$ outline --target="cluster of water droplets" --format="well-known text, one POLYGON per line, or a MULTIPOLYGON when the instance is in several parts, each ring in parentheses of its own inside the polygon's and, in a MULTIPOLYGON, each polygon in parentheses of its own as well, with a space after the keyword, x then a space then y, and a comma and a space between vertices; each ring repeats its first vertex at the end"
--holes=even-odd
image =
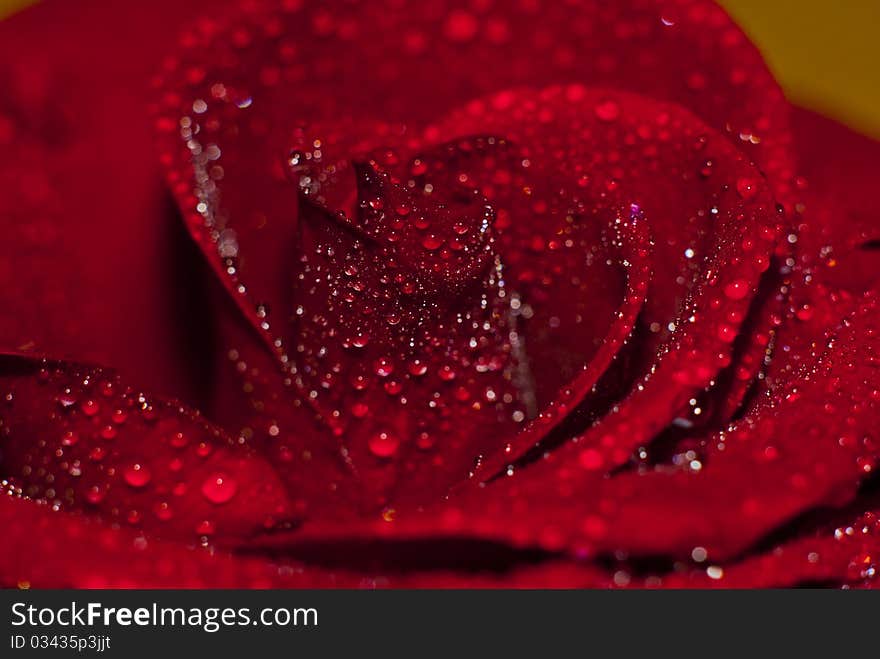
POLYGON ((239 462, 226 459, 232 443, 210 429, 193 411, 164 401, 151 401, 143 393, 122 384, 115 375, 98 370, 72 369, 47 362, 35 375, 10 383, 3 399, 4 465, 7 491, 45 504, 55 509, 97 511, 118 523, 160 533, 189 533, 196 540, 206 545, 224 519, 223 508, 240 497, 239 462), (36 436, 26 436, 19 426, 40 429, 36 436), (49 406, 36 403, 35 395, 49 406))
MULTIPOLYGON (((502 259, 494 253, 491 228, 494 210, 472 191, 456 203, 435 203, 431 184, 420 179, 425 170, 419 158, 412 161, 399 179, 388 171, 399 161, 394 151, 383 151, 380 157, 355 166, 359 195, 352 215, 306 204, 302 216, 303 236, 294 276, 296 308, 291 336, 298 381, 320 404, 332 406, 347 425, 346 436, 366 437, 369 450, 377 459, 392 458, 405 443, 426 451, 434 447, 439 438, 457 435, 456 421, 466 417, 472 424, 521 423, 526 417, 516 385, 516 334, 510 319, 520 305, 508 292, 502 259)), ((302 165, 321 161, 313 153, 308 158, 297 152, 288 160, 301 190, 314 197, 321 193, 316 181, 327 181, 326 172, 302 165)))

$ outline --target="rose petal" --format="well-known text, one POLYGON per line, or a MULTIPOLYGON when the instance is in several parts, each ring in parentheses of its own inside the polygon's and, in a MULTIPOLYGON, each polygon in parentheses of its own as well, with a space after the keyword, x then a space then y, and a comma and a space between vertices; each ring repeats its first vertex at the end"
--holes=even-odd
POLYGON ((735 556, 776 528, 800 514, 822 506, 839 506, 852 500, 861 481, 870 476, 880 455, 875 434, 880 394, 877 387, 878 345, 878 307, 870 298, 835 331, 830 347, 815 363, 805 363, 796 377, 729 429, 705 440, 711 449, 704 466, 685 465, 683 469, 625 473, 602 479, 594 477, 603 467, 589 447, 575 460, 563 461, 559 450, 546 460, 453 499, 424 514, 401 515, 391 523, 376 522, 342 527, 308 525, 295 536, 279 536, 273 542, 293 546, 320 538, 325 542, 371 537, 392 541, 435 538, 480 538, 551 551, 567 551, 580 556, 622 551, 633 556, 688 556, 695 547, 702 547, 710 558, 721 560, 735 556), (821 417, 803 415, 803 408, 820 412, 821 417))
POLYGON ((0 583, 7 587, 30 588, 262 588, 279 587, 308 588, 358 585, 357 579, 316 570, 305 570, 299 565, 289 565, 282 569, 277 565, 254 559, 236 559, 225 555, 166 541, 147 539, 135 530, 113 528, 82 516, 54 511, 30 501, 4 496, 0 498, 0 523, 4 530, 4 545, 0 553, 0 583))
POLYGON ((839 585, 877 587, 877 553, 880 549, 880 530, 877 513, 869 511, 845 524, 815 537, 798 538, 781 544, 772 550, 724 567, 714 566, 685 575, 676 575, 664 580, 664 587, 772 588, 825 585, 839 585))
MULTIPOLYGON (((769 404, 765 403, 735 426, 706 442, 713 450, 697 474, 652 472, 641 474, 623 474, 603 483, 585 482, 576 465, 560 463, 555 456, 539 469, 503 485, 497 494, 504 508, 517 509, 517 519, 532 519, 525 506, 541 506, 548 511, 565 511, 557 525, 590 546, 590 527, 604 531, 593 540, 609 550, 617 547, 640 553, 682 554, 699 545, 721 558, 738 552, 775 526, 812 507, 822 505, 836 505, 853 497, 858 483, 870 473, 878 456, 874 430, 877 414, 876 304, 871 300, 839 330, 831 348, 817 364, 806 364, 789 389, 775 392, 769 404), (584 522, 580 530, 564 500, 577 501, 586 509, 575 515, 584 522), (802 415, 803 409, 822 410, 820 420, 802 415), (556 483, 549 491, 546 483, 556 483)), ((544 514, 546 524, 553 524, 555 513, 544 514)), ((498 516, 490 503, 486 512, 498 516)), ((486 499, 497 498, 484 489, 486 499)), ((580 467, 591 466, 582 460, 580 467)), ((581 456, 590 455, 588 447, 581 456)))
POLYGON ((55 511, 30 501, 3 495, 0 499, 0 523, 4 530, 4 544, 0 554, 0 584, 7 587, 28 588, 305 588, 475 588, 542 588, 601 587, 611 582, 603 570, 562 561, 536 565, 516 564, 505 570, 469 571, 431 570, 403 572, 382 570, 362 571, 318 567, 288 560, 274 561, 259 557, 236 556, 144 537, 140 532, 125 528, 113 528, 87 517, 55 511))
POLYGON ((804 174, 797 180, 799 193, 805 201, 797 208, 796 225, 786 241, 792 244, 794 251, 789 279, 789 299, 780 314, 778 333, 764 386, 773 389, 778 381, 789 379, 801 363, 820 353, 828 326, 854 308, 862 291, 877 290, 879 272, 874 252, 880 232, 880 209, 873 193, 874 182, 880 173, 880 143, 855 133, 841 125, 805 110, 798 109, 794 113, 800 171, 804 174))
POLYGON ((877 249, 880 238, 880 205, 874 193, 877 179, 880 174, 880 142, 867 138, 835 122, 805 110, 799 110, 794 113, 797 142, 798 169, 802 177, 798 180, 804 200, 803 219, 799 227, 798 248, 804 268, 823 263, 822 280, 858 293, 878 285, 877 249))
MULTIPOLYGON (((466 131, 477 125, 525 144, 538 172, 549 155, 562 162, 561 172, 570 176, 589 173, 583 196, 586 200, 610 197, 628 201, 644 211, 656 244, 653 271, 637 347, 639 351, 630 375, 638 386, 580 440, 577 450, 594 444, 607 470, 626 461, 637 447, 647 442, 677 415, 690 424, 688 403, 732 361, 733 345, 769 260, 779 228, 776 207, 759 174, 731 145, 682 109, 619 92, 571 87, 546 89, 539 95, 506 93, 451 116, 447 126, 466 131), (594 113, 608 104, 616 107, 613 121, 594 113), (509 114, 497 111, 500 100, 517 108, 509 114), (565 133, 569 126, 577 126, 571 135, 565 133)), ((562 365, 541 355, 542 346, 525 331, 539 365, 534 369, 539 382, 564 371, 562 365)), ((528 243, 528 236, 546 231, 541 225, 528 222, 512 223, 513 245, 528 243)), ((546 271, 541 254, 529 253, 522 267, 546 271)), ((529 445, 506 451, 505 462, 513 465, 529 445)), ((500 251, 513 263, 511 278, 515 289, 518 259, 505 252, 503 243, 500 251)), ((549 310, 555 312, 569 303, 550 297, 549 310)), ((560 187, 570 179, 557 175, 550 179, 560 187)), ((483 470, 483 478, 496 474, 498 465, 491 463, 496 472, 483 470)), ((576 267, 562 268, 564 273, 575 277, 576 267)), ((527 283, 522 292, 524 301, 529 299, 527 283)), ((452 128, 437 128, 441 135, 452 128)), ((736 365, 744 367, 740 354, 736 365)))
POLYGON ((234 440, 176 402, 149 397, 125 385, 111 372, 69 364, 4 355, 0 364, 0 387, 5 398, 0 413, 2 432, 0 471, 5 483, 26 497, 51 504, 52 508, 86 512, 160 537, 231 544, 293 515, 285 490, 268 462, 237 445, 234 440))
MULTIPOLYGON (((325 451, 319 440, 320 428, 314 426, 311 412, 304 415, 295 408, 292 413, 286 409, 290 404, 278 385, 278 376, 275 370, 277 365, 273 361, 274 340, 271 335, 264 336, 264 341, 270 349, 260 353, 252 352, 251 347, 252 339, 249 328, 236 324, 234 330, 224 330, 224 348, 233 345, 243 348, 241 352, 234 348, 224 351, 235 370, 246 374, 243 387, 247 398, 247 405, 242 405, 238 396, 234 391, 227 389, 220 395, 214 398, 212 406, 224 414, 225 407, 229 409, 227 418, 236 419, 234 427, 243 429, 243 434, 247 435, 248 431, 253 432, 254 420, 259 427, 256 434, 266 434, 252 443, 270 450, 278 450, 281 455, 296 454, 296 459, 306 463, 311 459, 313 449, 320 447, 323 456, 319 463, 333 465, 332 467, 322 467, 316 470, 315 476, 299 476, 307 481, 306 489, 315 489, 307 497, 310 501, 315 500, 321 501, 320 492, 324 490, 336 491, 338 483, 349 477, 337 475, 347 469, 346 465, 335 465, 340 455, 334 455, 334 449, 325 451), (287 433, 290 428, 297 429, 292 439, 285 439, 278 449, 279 443, 273 443, 271 438, 276 436, 281 432, 287 433), (279 430, 276 419, 283 419, 282 423, 283 431, 279 430), (229 344, 229 336, 237 332, 233 341, 229 344), (295 451, 290 450, 291 445, 295 447, 295 451), (303 427, 299 428, 301 421, 303 427), (254 395, 256 389, 258 394, 254 395)), ((643 542, 645 552, 652 551, 664 551, 663 547, 674 547, 673 552, 682 551, 680 544, 683 538, 688 538, 695 534, 713 538, 712 542, 722 547, 719 551, 721 555, 749 542, 748 538, 764 533, 766 529, 778 524, 780 520, 818 502, 829 502, 836 503, 838 499, 830 496, 838 485, 843 485, 844 493, 844 498, 851 495, 850 489, 855 481, 850 472, 852 465, 846 460, 848 454, 846 450, 848 446, 858 454, 857 466, 864 471, 866 466, 870 469, 875 452, 863 441, 854 448, 849 443, 849 436, 842 438, 842 452, 834 455, 833 459, 828 461, 833 473, 814 473, 815 469, 811 470, 812 463, 804 467, 808 473, 808 485, 816 489, 806 496, 799 492, 789 497, 789 493, 783 491, 772 498, 772 505, 768 506, 769 510, 765 511, 742 524, 742 528, 738 528, 730 533, 738 537, 727 537, 728 530, 718 530, 701 518, 697 522, 703 526, 696 530, 687 526, 694 520, 685 513, 681 528, 673 526, 670 535, 672 539, 666 538, 651 545, 647 538, 646 530, 651 524, 643 524, 638 520, 645 519, 641 506, 635 506, 636 512, 629 510, 623 515, 621 523, 621 530, 614 531, 626 538, 626 543, 632 543, 637 547, 643 542), (640 528, 630 529, 628 524, 634 525, 640 528)), ((835 189, 834 196, 824 198, 817 196, 818 201, 808 201, 808 215, 804 216, 817 223, 807 228, 801 226, 802 231, 800 239, 804 247, 805 263, 809 266, 813 258, 813 254, 832 244, 836 252, 824 266, 837 267, 838 263, 846 263, 846 267, 836 271, 839 275, 835 277, 826 273, 833 272, 831 268, 825 267, 821 268, 821 278, 824 284, 833 283, 843 284, 850 288, 859 292, 873 285, 876 273, 872 265, 870 250, 876 238, 871 238, 872 224, 876 218, 876 212, 872 211, 860 217, 858 208, 854 216, 856 229, 846 232, 842 232, 843 238, 839 240, 834 230, 826 229, 836 224, 833 218, 841 213, 846 214, 851 212, 850 206, 846 204, 843 211, 839 211, 832 200, 843 197, 847 199, 859 197, 854 193, 863 189, 864 185, 852 186, 845 184, 835 189), (811 216, 809 210, 811 204, 821 209, 811 216), (847 259, 837 260, 842 254, 846 254, 847 259), (820 227, 818 231, 814 231, 816 226, 820 227), (863 256, 868 253, 868 257, 863 256)), ((771 371, 767 379, 771 387, 771 395, 775 398, 784 386, 790 386, 798 381, 794 378, 801 377, 803 371, 796 367, 800 361, 806 360, 817 353, 820 345, 816 338, 818 334, 813 334, 808 338, 797 344, 797 325, 792 319, 802 320, 801 316, 806 317, 810 315, 801 304, 809 306, 811 314, 817 308, 822 307, 820 317, 827 320, 826 310, 821 304, 815 293, 830 290, 824 286, 801 291, 803 297, 795 298, 795 303, 789 313, 786 321, 790 328, 777 337, 777 341, 783 341, 787 347, 797 348, 788 352, 781 358, 774 360, 772 367, 778 369, 775 374, 771 371), (797 357, 792 360, 791 355, 797 357)), ((763 315, 756 315, 757 320, 752 323, 755 335, 750 328, 742 338, 748 339, 735 346, 731 353, 734 364, 718 376, 722 378, 727 374, 737 373, 732 368, 742 366, 749 377, 740 378, 740 383, 715 385, 712 394, 716 395, 720 390, 724 392, 723 404, 728 407, 722 407, 722 411, 717 413, 713 412, 713 418, 717 420, 729 418, 739 406, 745 395, 748 381, 760 366, 760 357, 764 352, 764 345, 767 341, 765 331, 770 324, 779 324, 774 318, 774 306, 771 304, 767 306, 761 305, 757 311, 763 315)), ((748 55, 743 61, 751 62, 751 51, 746 47, 740 51, 741 35, 735 31, 731 31, 724 21, 720 12, 716 13, 705 9, 701 3, 682 3, 670 12, 664 12, 661 23, 667 27, 683 28, 686 32, 695 25, 699 25, 704 28, 710 24, 724 34, 724 39, 719 40, 725 49, 729 48, 730 52, 744 52, 748 55)), ((741 497, 746 497, 745 493, 741 492, 743 484, 732 477, 735 473, 741 475, 743 467, 751 463, 753 457, 749 452, 750 448, 739 451, 733 450, 722 452, 713 449, 720 443, 715 441, 707 453, 709 461, 705 474, 712 474, 711 478, 707 479, 700 476, 704 484, 708 483, 715 487, 729 477, 732 484, 727 492, 741 497)), ((678 482, 687 483, 681 487, 681 493, 685 499, 692 496, 706 496, 709 506, 724 511, 729 509, 729 503, 723 500, 713 501, 707 495, 717 491, 706 485, 710 489, 704 493, 701 486, 692 486, 690 481, 674 476, 651 474, 649 478, 644 475, 637 477, 645 487, 645 499, 649 498, 650 489, 656 486, 651 483, 655 480, 670 488, 665 494, 669 495, 669 501, 653 502, 644 507, 648 510, 666 510, 671 506, 670 501, 676 502, 678 482)), ((755 157, 771 172, 776 191, 787 203, 789 199, 785 181, 788 176, 788 167, 783 148, 788 136, 781 130, 778 134, 771 134, 771 138, 763 141, 769 142, 769 149, 766 144, 755 151, 763 152, 766 148, 771 155, 760 153, 755 157)), ((46 199, 52 200, 58 197, 57 191, 53 190, 48 196, 41 191, 45 184, 37 181, 27 179, 29 169, 25 169, 24 178, 17 178, 18 174, 14 171, 9 175, 14 184, 25 191, 23 202, 20 198, 13 202, 11 210, 3 212, 8 216, 14 216, 19 213, 29 216, 37 209, 44 213, 52 204, 44 203, 46 199)), ((816 441, 810 451, 799 457, 784 456, 784 462, 776 472, 769 468, 759 470, 756 482, 763 491, 777 493, 779 481, 783 481, 790 476, 791 471, 799 469, 798 462, 800 458, 815 460, 812 450, 813 447, 818 455, 826 456, 824 452, 827 448, 820 441, 816 441)), ((316 13, 310 21, 306 22, 314 32, 318 41, 332 33, 335 37, 343 40, 358 36, 357 21, 343 25, 336 23, 332 14, 327 15, 316 13)), ((445 37, 454 42, 462 42, 479 41, 483 39, 481 19, 464 12, 459 17, 461 21, 452 21, 444 26, 445 37), (476 26, 473 31, 462 27, 467 25, 476 26)), ((625 442, 610 446, 603 464, 608 466, 625 461, 628 455, 627 448, 635 447, 641 440, 649 440, 669 416, 665 416, 663 422, 654 427, 643 426, 625 442)), ((747 436, 746 443, 752 444, 754 439, 758 443, 771 432, 776 432, 778 428, 768 422, 766 408, 760 404, 756 408, 750 409, 742 424, 750 424, 756 420, 760 421, 760 430, 755 432, 749 431, 732 431, 730 436, 747 436)), ((291 234, 285 233, 295 227, 295 223, 285 224, 279 222, 269 223, 274 227, 280 229, 280 233, 273 230, 265 232, 261 250, 255 249, 250 253, 255 254, 271 253, 267 250, 272 243, 283 253, 284 248, 289 244, 287 237, 291 234)), ((631 487, 628 476, 613 478, 611 483, 618 483, 607 488, 608 498, 617 501, 631 496, 640 502, 643 497, 639 494, 641 486, 631 487)), ((867 376, 860 380, 861 372, 856 369, 856 375, 848 373, 839 380, 831 379, 835 386, 841 387, 843 394, 838 391, 828 391, 822 388, 821 393, 826 397, 836 395, 846 396, 848 389, 857 386, 851 383, 858 380, 858 387, 870 386, 871 377, 867 376)), ((551 523, 542 529, 537 543, 547 548, 552 548, 558 546, 560 541, 564 547, 568 541, 559 539, 567 533, 558 529, 551 523)), ((42 161, 47 158, 45 149, 29 148, 17 151, 16 157, 26 162, 35 158, 40 161, 31 168, 35 171, 48 168, 42 161)), ((291 200, 280 193, 265 203, 272 210, 267 214, 271 217, 283 215, 285 212, 290 213, 290 208, 285 204, 291 200)), ((634 34, 641 36, 648 33, 645 28, 636 21, 632 25, 628 25, 625 29, 621 28, 620 33, 616 33, 614 39, 631 39, 634 34), (631 29, 632 33, 626 34, 631 29)), ((234 186, 226 186, 231 193, 223 199, 235 199, 237 194, 241 194, 241 204, 250 204, 251 187, 241 185, 237 192, 234 186)), ((279 265, 283 265, 283 259, 272 258, 266 261, 265 275, 264 279, 270 279, 275 273, 284 271, 283 267, 278 271, 279 265)), ((762 136, 753 132, 750 127, 746 126, 740 130, 739 137, 746 144, 757 144, 762 136)), ((603 511, 598 517, 600 521, 589 517, 590 523, 584 522, 585 535, 592 538, 601 526, 601 518, 608 511, 603 511)), ((774 87, 768 85, 763 89, 771 89, 773 93, 766 97, 770 99, 769 104, 773 109, 767 115, 777 117, 783 114, 778 108, 784 106, 780 103, 776 108, 778 96, 774 87)), ((231 41, 234 48, 246 48, 251 37, 245 32, 233 32, 231 41)), ((485 26, 486 38, 492 40, 491 34, 495 33, 500 41, 505 41, 501 36, 509 27, 502 29, 488 19, 485 26)), ((238 94, 239 90, 230 85, 231 92, 229 96, 237 107, 245 108, 249 106, 248 100, 249 96, 242 96, 238 94)), ((792 436, 801 431, 800 421, 793 420, 789 414, 783 421, 782 426, 783 430, 789 430, 792 436)), ((718 103, 718 107, 722 107, 729 99, 725 98, 723 93, 719 92, 715 96, 708 94, 714 98, 709 104, 718 103)), ((736 85, 742 84, 743 76, 740 71, 731 71, 730 82, 736 85)), ((269 21, 260 25, 270 34, 279 31, 278 25, 269 21)), ((700 75, 693 75, 688 77, 688 86, 693 87, 700 87, 700 75)), ((265 319, 260 317, 260 311, 248 308, 244 309, 257 319, 257 326, 261 325, 265 319)), ((596 462, 593 458, 588 459, 581 457, 591 448, 587 446, 583 453, 579 453, 578 458, 584 466, 596 462)), ((640 70, 649 70, 652 57, 643 58, 649 61, 639 61, 640 70)), ((33 239, 34 243, 43 246, 49 242, 44 235, 40 235, 33 239)), ((539 469, 531 468, 531 475, 537 483, 543 476, 539 469)), ((767 116, 760 116, 760 123, 754 124, 761 130, 768 126, 767 116)), ((262 83, 272 79, 274 74, 270 71, 262 71, 262 83)), ((809 391, 817 396, 816 405, 820 403, 819 384, 809 391)), ((396 82, 394 73, 380 73, 379 80, 385 75, 392 83, 396 82)), ((586 546, 594 549, 603 547, 602 542, 588 542, 586 546)), ((853 421, 846 421, 851 426, 860 426, 862 421, 853 416, 853 421)), ((382 99, 389 103, 389 107, 396 107, 393 94, 388 98, 382 99)), ((839 355, 835 355, 829 368, 833 374, 839 355)), ((34 298, 41 300, 50 299, 50 295, 41 293, 34 298)), ((776 302, 781 301, 782 297, 778 295, 768 295, 769 299, 776 302)), ((554 456, 554 460, 560 461, 566 454, 560 451, 554 456)), ((566 68, 565 57, 561 57, 558 63, 562 70, 566 68)), ((688 381, 687 386, 698 389, 703 385, 688 381)), ((56 223, 54 220, 46 224, 51 234, 56 223)), ((406 39, 410 45, 416 44, 416 51, 419 38, 406 39)), ((615 431, 613 423, 605 426, 604 431, 615 431)), ((608 117, 612 111, 606 107, 600 112, 608 117)), ((759 75, 759 81, 755 86, 761 88, 765 80, 759 75)), ((746 185, 743 189, 750 195, 753 185, 746 185)), ((614 546, 614 532, 608 542, 609 547, 614 546)), ((257 134, 261 133, 258 120, 254 129, 257 134)), ((853 358, 845 351, 844 361, 848 361, 853 358)), ((532 534, 534 529, 524 530, 520 529, 526 535, 532 534)), ((30 339, 22 344, 25 348, 30 348, 30 339)), ((247 244, 260 245, 258 238, 247 244)), ((193 69, 188 69, 187 74, 196 77, 193 69)), ((770 452, 774 456, 779 447, 769 446, 775 450, 770 452)), ((761 104, 765 102, 764 98, 758 97, 757 103, 761 104)), ((509 460, 505 457, 498 465, 506 464, 509 460)), ((454 510, 445 514, 454 518, 455 514, 454 510)), ((260 288, 260 275, 254 278, 260 288)), ((682 396, 684 391, 679 390, 673 395, 682 396)), ((805 267, 804 271, 799 271, 799 276, 809 272, 805 267)), ((589 440, 580 445, 582 449, 590 443, 589 440)), ((865 162, 876 166, 867 156, 865 162)), ((533 542, 534 536, 530 535, 527 544, 533 542)), ((870 411, 860 410, 860 413, 871 415, 870 411)), ((338 504, 334 500, 328 507, 333 507, 338 504)), ((682 501, 682 509, 687 510, 686 503, 682 501)), ((250 266, 256 271, 260 271, 259 266, 250 266)), ((666 363, 673 363, 676 358, 670 358, 666 363)), ((828 261, 827 254, 822 254, 823 260, 828 261)), ((775 288, 775 284, 767 288, 772 292, 775 288)), ((551 462, 551 470, 559 462, 551 462)), ((517 510, 517 514, 523 514, 524 508, 517 510)), ((256 22, 263 21, 258 13, 256 22)), ((846 298, 844 293, 844 302, 849 303, 850 298, 846 298)), ((285 308, 282 303, 273 308, 285 308)), ((816 321, 816 326, 821 329, 822 324, 816 321)), ((494 466, 488 475, 497 471, 494 466)), ((302 474, 301 468, 292 470, 302 474)), ((722 74, 718 79, 728 80, 722 74)), ((176 99, 170 102, 171 106, 177 103, 176 99)), ((840 152, 844 152, 851 147, 847 146, 840 152)), ((762 453, 767 457, 766 446, 762 453)), ((44 286, 39 281, 34 286, 44 286)), ((728 113, 729 109, 724 107, 723 112, 728 113)), ((241 264, 236 263, 236 271, 241 270, 237 266, 241 264)), ((497 485, 490 485, 489 488, 497 488, 497 485)), ((858 151, 857 147, 852 147, 852 151, 858 151)), ((712 30, 705 30, 711 36, 712 30)), ((612 65, 607 68, 614 69, 616 65, 612 65)), ((544 480, 544 487, 550 481, 544 480)), ((223 309, 222 303, 216 308, 223 309)), ((871 355, 869 362, 876 358, 871 355)), ((677 405, 672 405, 673 413, 677 405)), ((452 527, 459 528, 456 522, 452 527)), ((688 334, 684 333, 686 338, 691 338, 688 334)), ((233 201, 233 207, 239 202, 233 201)), ((805 318, 804 322, 809 322, 809 318, 805 318)), ((715 551, 715 545, 712 545, 712 551, 715 551)), ((254 162, 261 162, 257 157, 254 162)), ((190 371, 197 370, 190 366, 190 371)), ((820 168, 818 172, 827 171, 820 168)), ((530 439, 528 445, 534 444, 530 439)), ((802 479, 796 478, 799 484, 802 479)), ((477 526, 484 524, 478 521, 477 526)), ((467 533, 472 532, 469 526, 467 533)), ((578 57, 573 55, 572 61, 578 57)), ((0 139, 2 139, 2 131, 0 131, 0 139)), ((220 236, 212 236, 211 240, 220 236)), ((220 263, 228 268, 228 264, 220 263)), ((58 210, 52 210, 56 215, 58 210)), ((270 295, 275 293, 270 289, 270 295)), ((588 478, 586 484, 591 484, 588 478)), ((491 526, 486 521, 486 527, 491 526)), ((728 61, 724 58, 725 66, 728 61)), ((836 297, 841 294, 833 293, 836 297)), ((639 83, 646 82, 639 79, 639 83)), ((401 108, 406 101, 402 101, 401 108)), ((873 171, 868 169, 866 164, 866 171, 873 171)), ((239 380, 239 387, 243 381, 239 380)), ((837 308, 831 304, 832 309, 837 308)), ((820 362, 827 365, 824 360, 820 362)), ((193 107, 194 112, 199 112, 193 107)), ((810 429, 804 428, 804 432, 810 429)), ((653 83, 647 82, 648 86, 653 83)), ((659 93, 670 93, 665 91, 659 93)), ((46 250, 51 253, 51 249, 46 250)), ((662 376, 659 381, 663 381, 662 376)), ((834 161, 833 157, 830 162, 834 161)))
POLYGON ((9 310, 0 329, 0 343, 5 349, 48 353, 114 365, 151 388, 198 402, 204 391, 208 365, 203 359, 212 332, 205 322, 199 279, 202 271, 165 191, 153 153, 152 125, 147 113, 149 79, 174 37, 175 27, 215 2, 178 3, 162 0, 133 8, 99 0, 77 4, 48 0, 0 22, 0 187, 0 221, 4 235, 0 274, 3 307, 9 310))

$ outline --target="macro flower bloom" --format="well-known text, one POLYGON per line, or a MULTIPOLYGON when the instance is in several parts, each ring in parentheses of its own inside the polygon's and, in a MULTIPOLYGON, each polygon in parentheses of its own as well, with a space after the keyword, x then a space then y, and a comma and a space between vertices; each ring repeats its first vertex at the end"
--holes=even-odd
POLYGON ((0 497, 0 581, 24 587, 314 587, 357 586, 744 587, 876 584, 880 529, 876 466, 880 451, 880 365, 878 144, 787 102, 756 50, 722 10, 704 0, 568 0, 564 2, 458 0, 109 2, 48 0, 0 24, 0 284, 0 476, 8 496, 0 497))

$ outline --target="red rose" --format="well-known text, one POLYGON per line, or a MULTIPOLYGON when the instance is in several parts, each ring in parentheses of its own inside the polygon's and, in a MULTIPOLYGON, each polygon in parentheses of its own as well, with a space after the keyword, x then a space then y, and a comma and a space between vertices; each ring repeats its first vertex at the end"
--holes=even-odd
POLYGON ((705 1, 423 2, 43 2, 0 25, 0 217, 3 223, 0 438, 2 476, 0 580, 36 586, 788 586, 803 583, 871 585, 880 541, 875 465, 880 451, 880 314, 877 307, 878 169, 879 145, 787 104, 756 51, 722 11, 705 1))

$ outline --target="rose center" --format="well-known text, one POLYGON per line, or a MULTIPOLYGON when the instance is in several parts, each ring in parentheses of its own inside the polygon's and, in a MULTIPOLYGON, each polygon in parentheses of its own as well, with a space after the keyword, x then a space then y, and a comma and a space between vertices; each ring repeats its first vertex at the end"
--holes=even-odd
POLYGON ((340 422, 346 445, 353 453, 364 448, 375 460, 388 460, 410 449, 429 450, 442 440, 459 441, 460 434, 450 430, 467 415, 469 427, 523 421, 526 417, 515 386, 517 337, 511 322, 511 297, 505 287, 503 265, 494 248, 492 207, 476 191, 437 201, 429 184, 411 178, 401 182, 374 159, 354 164, 357 198, 352 213, 330 211, 304 195, 301 202, 300 235, 294 278, 296 304, 290 345, 295 346, 296 376, 312 397, 340 422))

